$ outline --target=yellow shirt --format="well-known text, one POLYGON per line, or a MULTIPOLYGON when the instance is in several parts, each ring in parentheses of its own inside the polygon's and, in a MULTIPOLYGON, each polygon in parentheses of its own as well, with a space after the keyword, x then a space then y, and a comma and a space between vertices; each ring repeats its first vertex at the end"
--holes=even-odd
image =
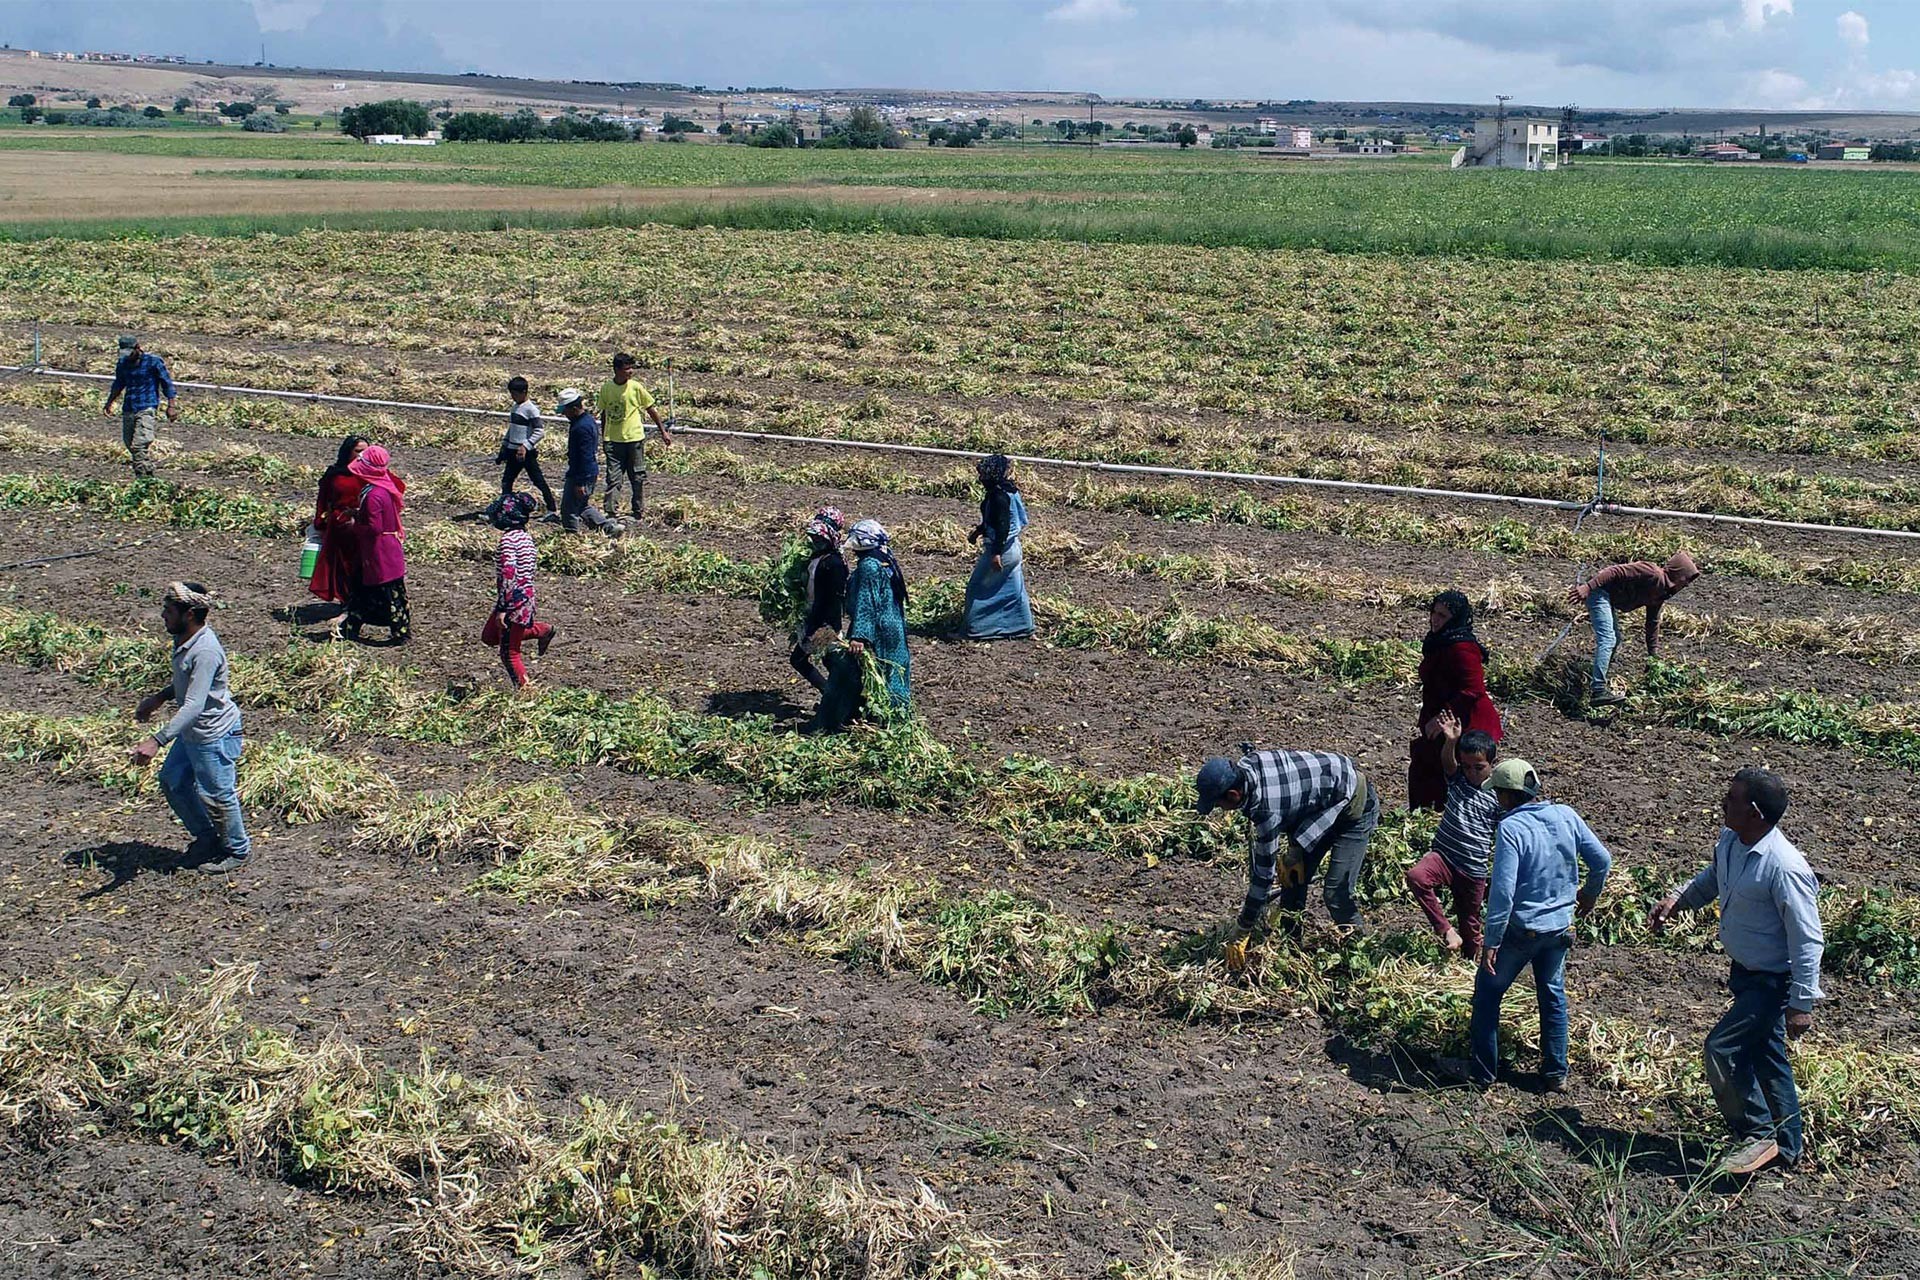
POLYGON ((636 442, 644 439, 646 421, 642 412, 655 404, 654 397, 631 375, 623 385, 610 379, 603 383, 596 394, 596 405, 606 441, 618 443, 636 442))

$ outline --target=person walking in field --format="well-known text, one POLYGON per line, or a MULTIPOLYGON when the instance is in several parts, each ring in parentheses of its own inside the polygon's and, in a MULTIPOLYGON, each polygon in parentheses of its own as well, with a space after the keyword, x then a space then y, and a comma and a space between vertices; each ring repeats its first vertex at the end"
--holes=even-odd
POLYGON ((242 714, 229 693, 227 657, 207 619, 214 602, 205 586, 196 582, 173 582, 163 594, 162 621, 172 640, 170 687, 144 697, 136 707, 136 719, 142 724, 171 699, 178 710, 163 726, 131 749, 135 764, 149 764, 164 746, 170 748, 157 780, 170 806, 190 836, 187 858, 202 872, 227 873, 243 867, 252 850, 237 794, 236 766, 243 750, 242 714))
POLYGON ((1660 931, 1675 914, 1718 903, 1719 939, 1729 957, 1732 1004, 1704 1041, 1706 1079, 1737 1143, 1718 1164, 1718 1173, 1739 1176, 1754 1174, 1777 1159, 1790 1169, 1801 1159, 1805 1129, 1787 1045, 1812 1027, 1814 1002, 1824 997, 1819 980, 1825 940, 1817 906, 1817 881, 1804 856, 1778 828, 1790 800, 1784 781, 1768 770, 1747 767, 1736 773, 1722 801, 1723 825, 1708 863, 1687 885, 1653 907, 1649 921, 1660 931))
POLYGON ((1663 604, 1703 574, 1687 552, 1677 552, 1663 566, 1647 561, 1620 562, 1599 571, 1592 579, 1569 590, 1568 602, 1586 607, 1596 643, 1591 672, 1591 702, 1597 706, 1616 705, 1626 700, 1608 685, 1608 670, 1618 642, 1618 614, 1638 609, 1645 609, 1645 640, 1648 656, 1656 654, 1659 617, 1663 604))
POLYGON ((1034 622, 1024 580, 1020 534, 1028 522, 1026 507, 1013 476, 1013 464, 1005 454, 995 453, 977 463, 977 472, 984 491, 980 523, 969 533, 969 543, 981 542, 981 551, 965 591, 964 633, 968 639, 987 640, 1029 637, 1034 633, 1034 622))
POLYGON ((528 493, 511 493, 498 498, 489 511, 489 520, 501 533, 497 557, 496 598, 489 632, 498 632, 501 660, 511 682, 518 688, 527 688, 530 682, 523 659, 523 644, 530 639, 536 643, 538 653, 544 656, 557 631, 551 624, 536 622, 535 574, 538 554, 527 526, 536 508, 535 499, 528 493))
POLYGON ((1544 801, 1537 772, 1524 760, 1515 758, 1497 763, 1489 779, 1501 812, 1495 835, 1481 954, 1471 1003, 1469 1059, 1443 1061, 1442 1067, 1483 1089, 1491 1086, 1497 1075, 1500 1008, 1506 993, 1526 967, 1532 969, 1539 1011, 1542 1085, 1549 1092, 1563 1091, 1568 1071, 1568 1009, 1563 978, 1576 915, 1589 911, 1602 893, 1612 857, 1582 818, 1569 806, 1544 801))
POLYGON ((136 479, 151 478, 155 473, 150 451, 157 432, 157 414, 163 401, 168 422, 177 421, 179 414, 176 390, 165 362, 158 356, 145 351, 137 337, 129 334, 118 338, 119 359, 103 410, 108 416, 115 412, 115 400, 120 400, 124 445, 127 449, 136 479))
POLYGON ((645 451, 645 417, 658 429, 663 445, 673 445, 670 424, 660 416, 650 392, 633 376, 634 357, 624 351, 613 356, 613 376, 600 387, 595 400, 604 434, 604 449, 607 466, 604 503, 610 514, 615 508, 615 486, 623 476, 630 490, 631 516, 637 520, 642 517, 647 463, 645 451))
POLYGON ((587 409, 583 392, 576 388, 567 388, 560 393, 556 409, 568 421, 567 467, 563 477, 561 513, 563 528, 570 532, 579 532, 583 527, 599 530, 617 538, 624 528, 592 504, 594 488, 599 477, 601 444, 601 428, 598 419, 587 409))
POLYGON ((1226 935, 1224 957, 1229 969, 1238 972, 1246 966, 1249 944, 1275 896, 1275 880, 1279 878, 1278 911, 1289 915, 1288 931, 1298 933, 1311 881, 1324 862, 1326 869, 1323 898, 1334 924, 1353 931, 1366 927, 1356 900, 1356 891, 1372 835, 1379 821, 1379 799, 1370 781, 1350 757, 1328 752, 1249 749, 1237 760, 1216 756, 1205 761, 1196 779, 1197 812, 1204 816, 1218 809, 1244 813, 1249 826, 1249 886, 1240 913, 1226 935))
POLYGON ((868 712, 906 713, 911 703, 911 667, 904 610, 908 597, 905 577, 891 550, 888 533, 876 520, 860 520, 847 534, 847 545, 856 553, 856 564, 850 581, 848 638, 850 651, 856 656, 870 650, 884 679, 890 705, 886 708, 868 706, 868 712))
POLYGON ((1473 607, 1464 593, 1449 589, 1432 598, 1428 613, 1429 628, 1422 642, 1422 655, 1418 670, 1422 699, 1410 752, 1408 776, 1409 807, 1413 809, 1443 809, 1449 801, 1449 772, 1442 768, 1439 716, 1450 713, 1466 732, 1483 732, 1497 743, 1503 735, 1502 716, 1488 694, 1484 673, 1487 651, 1473 630, 1473 607))
POLYGON ((390 645, 402 646, 410 640, 410 613, 405 584, 406 563, 402 541, 405 482, 391 473, 389 452, 382 446, 370 445, 348 464, 348 471, 364 483, 354 520, 358 549, 358 586, 348 605, 343 632, 348 639, 360 640, 365 624, 388 627, 390 645))
POLYGON ((1498 744, 1485 730, 1464 730, 1458 717, 1449 709, 1437 717, 1441 746, 1441 764, 1448 780, 1447 803, 1430 850, 1406 872, 1406 881, 1423 913, 1448 950, 1472 959, 1477 956, 1482 939, 1484 904, 1488 890, 1490 857, 1499 810, 1497 798, 1488 784, 1496 762, 1498 744), (1456 922, 1450 924, 1438 898, 1441 888, 1449 889, 1456 922))
POLYGON ((516 376, 508 380, 507 389, 512 401, 507 430, 497 459, 503 466, 501 494, 512 494, 517 479, 523 470, 544 499, 549 516, 557 516, 559 506, 541 468, 538 449, 546 431, 539 407, 531 400, 528 381, 524 377, 516 376))

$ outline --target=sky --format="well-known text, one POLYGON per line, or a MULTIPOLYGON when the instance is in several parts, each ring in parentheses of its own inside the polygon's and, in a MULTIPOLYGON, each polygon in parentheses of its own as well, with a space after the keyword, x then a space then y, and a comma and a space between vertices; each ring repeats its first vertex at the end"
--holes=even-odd
POLYGON ((0 41, 17 47, 145 51, 252 64, 264 48, 270 63, 376 70, 476 71, 541 78, 807 88, 885 87, 1092 92, 1110 96, 1484 102, 1497 93, 1544 105, 1920 110, 1920 0, 1224 0, 488 0, 0 0, 0 41))

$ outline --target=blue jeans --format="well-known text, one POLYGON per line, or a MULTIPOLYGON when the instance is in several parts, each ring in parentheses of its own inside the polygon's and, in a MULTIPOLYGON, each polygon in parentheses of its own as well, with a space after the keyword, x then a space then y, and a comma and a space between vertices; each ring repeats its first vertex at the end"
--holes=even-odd
POLYGON ((1797 1162, 1803 1150, 1803 1124, 1797 1091, 1788 1055, 1785 1020, 1790 975, 1753 971, 1734 963, 1731 968, 1728 985, 1733 997, 1732 1006, 1705 1039, 1704 1069, 1719 1108, 1736 1137, 1743 1141, 1771 1138, 1778 1142, 1782 1159, 1789 1164, 1797 1162))
POLYGON ((1591 687, 1596 693, 1606 691, 1610 662, 1618 643, 1616 620, 1607 589, 1601 588, 1590 591, 1585 602, 1594 635, 1595 646, 1591 674, 1591 687))
POLYGON ((235 766, 243 751, 243 736, 237 728, 218 741, 201 745, 182 738, 175 740, 159 773, 159 783, 173 811, 194 841, 204 844, 221 844, 227 857, 246 858, 250 851, 250 841, 243 821, 237 791, 235 766), (208 806, 220 813, 218 829, 208 806))
POLYGON ((1470 1027, 1472 1073, 1477 1082, 1488 1085, 1496 1078, 1498 1060, 1499 1013, 1504 996, 1526 966, 1532 966, 1539 1011, 1542 1052, 1541 1074, 1546 1077, 1564 1077, 1568 1069, 1568 1014, 1564 983, 1565 962, 1573 940, 1570 927, 1542 934, 1510 925, 1499 948, 1495 970, 1490 973, 1483 965, 1476 970, 1470 1027))

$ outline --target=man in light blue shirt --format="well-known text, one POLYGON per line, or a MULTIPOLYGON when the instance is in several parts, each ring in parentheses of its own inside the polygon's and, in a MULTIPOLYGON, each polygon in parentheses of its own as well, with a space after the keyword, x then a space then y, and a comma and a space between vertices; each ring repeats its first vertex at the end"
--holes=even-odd
POLYGON ((1489 781, 1500 807, 1491 865, 1481 965, 1476 977, 1470 1025, 1471 1059, 1447 1065, 1482 1089, 1494 1083, 1498 1064, 1499 1013, 1504 996, 1525 968, 1531 966, 1538 1000, 1542 1049, 1541 1081, 1548 1091, 1564 1090, 1568 1066, 1568 1014, 1563 976, 1576 909, 1583 915, 1600 896, 1611 864, 1609 852, 1573 808, 1540 799, 1541 783, 1534 769, 1524 760, 1510 759, 1497 764, 1489 781))
POLYGON ((1784 781, 1765 769, 1747 768, 1737 772, 1722 802, 1724 824, 1708 865, 1683 888, 1653 907, 1649 921, 1659 930, 1676 912, 1720 904, 1719 938, 1730 959, 1731 1007, 1705 1039, 1705 1074, 1738 1144, 1719 1164, 1721 1174, 1750 1176, 1777 1158, 1791 1168, 1803 1151, 1803 1123, 1786 1042, 1811 1028, 1813 1003, 1822 997, 1818 977, 1825 942, 1816 904, 1817 882, 1803 855, 1777 828, 1789 804, 1784 781))

